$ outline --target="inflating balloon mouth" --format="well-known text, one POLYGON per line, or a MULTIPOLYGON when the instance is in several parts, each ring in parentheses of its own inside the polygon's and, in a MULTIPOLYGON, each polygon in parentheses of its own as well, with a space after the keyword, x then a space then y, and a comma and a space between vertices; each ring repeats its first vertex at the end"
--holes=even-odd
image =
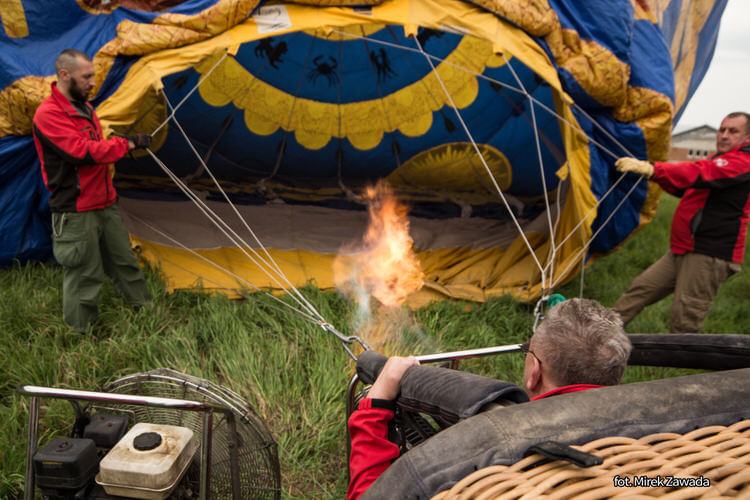
MULTIPOLYGON (((481 301, 505 293, 530 303, 573 278, 593 258, 617 249, 633 231, 650 220, 656 208, 656 188, 612 175, 612 161, 622 155, 666 159, 672 125, 688 98, 681 89, 690 88, 707 67, 710 50, 690 58, 690 49, 672 51, 684 58, 672 63, 670 44, 696 49, 718 29, 720 3, 655 10, 650 2, 619 2, 602 11, 594 2, 528 2, 517 0, 477 3, 392 0, 365 7, 328 7, 324 1, 259 5, 255 2, 219 2, 59 0, 66 16, 56 23, 91 54, 96 67, 97 113, 105 128, 127 134, 153 134, 152 152, 173 171, 174 179, 144 150, 118 162, 115 179, 126 225, 145 258, 161 268, 171 288, 194 288, 198 281, 211 288, 233 290, 247 282, 258 288, 279 291, 311 282, 326 290, 335 286, 332 265, 343 243, 364 230, 361 194, 365 185, 384 178, 400 193, 408 193, 411 236, 427 279, 415 296, 419 305, 443 297, 481 301), (231 227, 214 230, 199 211, 190 209, 175 181, 180 181, 231 227), (263 248, 288 278, 290 283, 246 260, 245 252, 263 248), (705 23, 674 30, 692 12, 705 23)), ((49 94, 53 61, 45 55, 58 52, 60 43, 45 36, 55 25, 23 13, 26 3, 11 2, 13 13, 3 17, 4 36, 15 39, 0 56, 3 69, 0 97, 3 164, 11 171, 26 171, 34 152, 28 140, 34 108, 49 94)), ((17 227, 36 226, 28 234, 47 234, 44 220, 19 199, 11 212, 29 214, 17 227)), ((22 245, 27 257, 50 251, 48 238, 22 245)), ((9 200, 19 184, 8 183, 9 200)), ((8 248, 8 263, 18 256, 8 248)), ((34 191, 30 183, 19 190, 34 191)))

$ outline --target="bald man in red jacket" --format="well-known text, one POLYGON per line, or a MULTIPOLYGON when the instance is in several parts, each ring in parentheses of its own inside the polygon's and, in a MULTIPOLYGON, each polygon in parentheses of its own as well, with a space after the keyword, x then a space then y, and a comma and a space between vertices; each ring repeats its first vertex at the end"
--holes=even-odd
POLYGON ((33 121, 33 134, 45 184, 50 192, 49 204, 52 214, 53 252, 56 259, 65 269, 63 284, 63 313, 65 321, 77 332, 86 333, 97 315, 99 294, 105 272, 125 300, 131 304, 146 305, 149 299, 144 277, 130 246, 129 237, 116 207, 117 195, 113 184, 111 165, 135 148, 148 148, 151 137, 145 134, 104 139, 101 124, 87 99, 95 84, 93 63, 85 53, 72 49, 65 49, 54 62, 58 81, 51 85, 51 95, 37 108, 33 121))

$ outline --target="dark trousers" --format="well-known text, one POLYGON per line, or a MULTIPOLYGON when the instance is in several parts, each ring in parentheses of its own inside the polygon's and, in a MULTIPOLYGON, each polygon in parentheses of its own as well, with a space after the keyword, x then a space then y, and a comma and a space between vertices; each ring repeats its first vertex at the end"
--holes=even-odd
POLYGON ((53 250, 55 258, 65 269, 63 284, 63 313, 65 321, 78 332, 85 332, 89 324, 95 320, 98 312, 98 300, 105 273, 109 276, 120 295, 130 304, 144 305, 149 301, 149 297, 144 277, 137 260, 131 249, 130 241, 116 205, 104 209, 70 213, 53 213, 53 250))

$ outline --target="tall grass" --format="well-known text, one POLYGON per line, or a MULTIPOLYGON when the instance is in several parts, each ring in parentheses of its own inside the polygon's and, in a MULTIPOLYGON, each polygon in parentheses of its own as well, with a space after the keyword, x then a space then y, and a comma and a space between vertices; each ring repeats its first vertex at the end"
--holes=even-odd
MULTIPOLYGON (((253 300, 232 301, 221 295, 180 292, 168 294, 155 271, 147 272, 148 285, 153 297, 153 308, 133 311, 124 304, 108 283, 103 289, 96 337, 73 334, 61 319, 61 268, 37 263, 0 270, 0 398, 0 498, 14 498, 22 495, 26 439, 27 399, 16 392, 22 384, 95 390, 122 376, 166 366, 228 387, 244 397, 266 422, 279 444, 284 498, 342 498, 346 487, 345 418, 344 394, 354 364, 333 336, 289 313, 253 300)), ((410 313, 408 331, 400 344, 391 344, 390 350, 399 354, 444 351, 520 342, 529 336, 533 320, 531 307, 502 297, 483 304, 449 301, 440 302, 410 313)), ((597 299, 611 306, 633 277, 667 250, 670 215, 676 202, 666 196, 655 221, 611 256, 599 260, 587 269, 583 296, 597 299)), ((750 282, 744 273, 724 285, 706 322, 706 332, 742 332, 750 315, 750 307, 744 302, 750 282)), ((303 292, 327 320, 345 332, 356 320, 355 306, 338 295, 307 287, 303 292)), ((42 445, 54 436, 69 435, 74 417, 68 402, 44 400, 40 422, 40 441, 42 445)), ((516 353, 463 362, 463 369, 518 382, 522 375, 522 357, 516 353)), ((630 332, 667 332, 669 299, 646 310, 627 327, 630 332)), ((626 375, 628 381, 676 375, 683 371, 635 368, 626 375)), ((577 280, 559 290, 569 298, 580 294, 577 280)))

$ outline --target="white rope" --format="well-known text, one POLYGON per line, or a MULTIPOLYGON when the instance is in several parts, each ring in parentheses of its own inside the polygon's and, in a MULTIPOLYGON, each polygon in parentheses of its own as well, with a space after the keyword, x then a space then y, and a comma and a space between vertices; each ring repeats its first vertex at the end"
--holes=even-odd
MULTIPOLYGON (((312 323, 318 324, 320 320, 284 301, 265 290, 259 288, 249 281, 185 245, 169 234, 139 217, 133 214, 128 215, 134 219, 179 247, 187 251, 196 257, 226 274, 234 278, 239 282, 267 296, 299 314, 301 318, 312 323)), ((244 294, 239 290, 227 287, 215 281, 205 277, 170 260, 164 259, 165 261, 182 270, 210 283, 214 284, 217 288, 234 292, 244 297, 261 302, 251 296, 244 294)), ((284 311, 282 308, 274 307, 278 310, 284 311)))
MULTIPOLYGON (((216 227, 249 259, 270 279, 280 288, 286 291, 286 288, 272 275, 252 256, 245 249, 245 247, 249 248, 255 255, 259 254, 253 249, 224 221, 196 194, 185 185, 183 181, 166 166, 151 150, 147 150, 157 164, 183 192, 216 227)), ((290 294, 291 297, 304 309, 310 314, 317 317, 323 322, 322 316, 306 301, 300 301, 297 296, 290 294)))
MULTIPOLYGON (((228 238, 253 262, 273 280, 275 281, 273 277, 248 254, 244 250, 241 245, 230 236, 219 224, 220 223, 227 227, 228 231, 232 233, 242 242, 242 239, 216 214, 201 200, 162 162, 158 159, 149 148, 147 151, 157 163, 167 174, 214 224, 228 238)), ((289 296, 310 313, 319 317, 315 318, 308 314, 302 313, 304 318, 316 324, 324 330, 334 335, 340 340, 345 351, 349 354, 352 359, 356 361, 357 357, 348 346, 356 342, 365 350, 370 349, 363 340, 356 336, 347 336, 337 330, 333 325, 326 321, 308 301, 303 296, 301 301, 294 295, 289 293, 282 285, 279 285, 289 296)), ((221 268, 219 265, 214 263, 207 259, 203 260, 207 260, 216 267, 221 268)), ((254 289, 259 290, 256 286, 248 282, 254 289)), ((294 289, 299 295, 299 290, 294 289)), ((229 272, 227 273, 233 276, 233 273, 229 272)), ((179 246, 185 246, 183 245, 178 242, 179 246)), ((291 309, 296 310, 296 309, 290 306, 291 309)))
POLYGON ((620 207, 629 197, 643 179, 641 176, 633 185, 612 211, 604 222, 600 226, 598 230, 592 235, 588 242, 585 243, 583 248, 578 252, 574 258, 562 272, 557 280, 553 283, 552 288, 556 287, 559 282, 565 274, 575 262, 580 257, 582 253, 586 251, 598 234, 603 230, 620 207))
MULTIPOLYGON (((555 229, 552 222, 551 213, 551 209, 546 181, 538 130, 533 100, 529 99, 537 156, 544 197, 547 220, 549 227, 551 245, 550 245, 545 270, 542 274, 542 296, 546 297, 548 288, 545 282, 545 276, 549 276, 551 281, 554 271, 554 263, 556 256, 556 248, 554 244, 555 238, 555 229)), ((526 97, 530 98, 531 94, 527 91, 523 83, 504 53, 502 54, 508 68, 526 97)))
POLYGON ((169 120, 173 119, 178 128, 205 170, 210 176, 225 199, 245 226, 269 260, 267 261, 249 245, 205 203, 149 149, 146 150, 160 167, 226 237, 231 241, 262 271, 304 309, 311 316, 319 319, 313 321, 324 330, 334 334, 342 341, 342 346, 355 361, 356 357, 346 345, 356 341, 366 350, 367 346, 356 336, 346 337, 335 329, 299 291, 288 279, 231 201, 203 159, 195 148, 176 117, 176 111, 187 99, 227 56, 226 51, 222 56, 179 103, 173 108, 166 94, 162 89, 165 100, 171 111, 167 119, 154 130, 153 135, 166 125, 169 120), (267 266, 276 272, 280 278, 288 284, 292 292, 278 282, 267 270, 248 254, 244 247, 249 248, 255 256, 267 266))
MULTIPOLYGON (((225 51, 221 58, 212 66, 206 74, 201 77, 197 83, 183 98, 167 117, 151 134, 152 136, 159 132, 169 121, 173 117, 176 112, 186 101, 198 88, 203 81, 212 73, 227 56, 228 52, 225 51)), ((162 88, 162 93, 166 96, 162 88)))
MULTIPOLYGON (((418 49, 365 36, 334 30, 339 35, 360 39, 365 39, 374 43, 422 54, 426 57, 433 71, 435 70, 432 60, 463 70, 477 77, 496 84, 504 88, 524 95, 533 104, 548 112, 576 133, 582 136, 589 142, 607 154, 612 158, 616 159, 624 155, 615 153, 603 144, 591 137, 576 124, 572 123, 545 104, 523 90, 514 87, 505 83, 439 57, 427 54, 416 39, 418 49)), ((551 246, 556 253, 563 245, 614 190, 625 175, 621 175, 617 180, 599 199, 595 205, 564 238, 560 244, 555 245, 553 238, 551 246)), ((573 107, 580 112, 598 129, 614 143, 624 151, 626 156, 635 156, 581 107, 573 101, 573 107)), ((545 280, 545 269, 540 264, 518 224, 513 216, 519 232, 529 248, 531 255, 542 273, 542 285, 545 280)), ((607 220, 607 223, 614 214, 630 196, 634 190, 632 187, 619 203, 616 208, 607 220)), ((451 103, 459 118, 463 127, 467 129, 450 96, 448 96, 451 103)), ((484 166, 488 168, 484 159, 477 149, 478 154, 484 166)), ((445 87, 438 75, 438 80, 446 93, 445 87)), ((490 172, 493 183, 497 186, 495 179, 490 172)), ((507 207, 507 202, 501 192, 501 196, 507 207)), ((591 242, 585 244, 584 250, 587 249, 591 242)), ((549 287, 554 288, 559 280, 549 287)), ((475 149, 476 145, 472 139, 475 149)))
POLYGON ((418 39, 414 37, 414 40, 427 61, 441 86, 451 106, 454 110, 460 123, 482 163, 499 195, 510 215, 513 222, 518 230, 532 257, 539 268, 544 280, 544 270, 533 249, 510 206, 496 179, 464 121, 444 83, 437 72, 430 58, 424 51, 418 39))
MULTIPOLYGON (((541 272, 543 293, 547 275, 551 281, 554 274, 554 262, 556 253, 569 238, 576 232, 589 216, 613 191, 622 178, 622 175, 598 201, 596 205, 559 244, 555 245, 555 232, 560 220, 559 207, 559 199, 560 191, 558 187, 558 213, 554 225, 551 218, 549 197, 546 188, 535 109, 535 105, 550 113, 577 133, 583 135, 589 142, 614 158, 620 157, 605 146, 587 135, 583 130, 563 117, 527 92, 507 58, 502 54, 510 70, 521 88, 517 89, 508 84, 432 55, 426 53, 418 40, 415 38, 418 49, 369 37, 333 30, 338 34, 421 54, 425 57, 442 88, 449 102, 503 202, 532 257, 541 272), (551 242, 550 249, 551 255, 546 266, 542 266, 486 161, 442 80, 436 70, 433 60, 452 66, 525 96, 530 102, 532 122, 535 133, 535 139, 542 180, 551 242)), ((176 118, 176 112, 201 84, 227 56, 226 51, 221 57, 176 106, 172 106, 164 92, 164 96, 171 110, 167 119, 154 130, 153 135, 163 128, 169 120, 173 119, 194 153, 230 206, 268 258, 267 261, 240 237, 206 205, 201 210, 229 239, 275 283, 283 290, 288 291, 286 287, 278 282, 263 266, 264 265, 274 271, 293 291, 291 295, 303 309, 324 321, 322 317, 316 310, 288 279, 241 215, 195 148, 176 118), (247 253, 237 241, 248 247, 263 264, 260 264, 247 253), (224 225, 233 237, 220 227, 219 222, 224 225)), ((172 172, 149 150, 149 153, 160 166, 197 206, 203 201, 186 186, 180 186, 181 180, 172 172)), ((638 183, 636 183, 619 203, 599 229, 577 254, 573 262, 588 248, 593 240, 632 193, 638 183)), ((596 126, 614 143, 629 155, 633 156, 624 146, 577 104, 572 105, 596 126)), ((549 286, 553 289, 559 279, 549 286)), ((570 263, 563 272, 561 276, 569 269, 570 263)))
MULTIPOLYGON (((319 317, 320 320, 325 320, 288 279, 265 247, 231 200, 221 186, 211 170, 204 161, 193 145, 186 133, 177 119, 173 117, 175 123, 193 152, 200 162, 204 170, 209 175, 227 203, 263 252, 267 256, 268 260, 264 258, 233 231, 233 233, 262 263, 276 273, 279 278, 287 284, 297 298, 301 305, 305 305, 310 312, 319 317)), ((279 287, 287 291, 286 287, 282 285, 275 279, 259 264, 253 260, 279 287)), ((163 94, 168 105, 171 106, 166 94, 163 94)), ((224 223, 227 228, 232 229, 225 223, 224 223)))

